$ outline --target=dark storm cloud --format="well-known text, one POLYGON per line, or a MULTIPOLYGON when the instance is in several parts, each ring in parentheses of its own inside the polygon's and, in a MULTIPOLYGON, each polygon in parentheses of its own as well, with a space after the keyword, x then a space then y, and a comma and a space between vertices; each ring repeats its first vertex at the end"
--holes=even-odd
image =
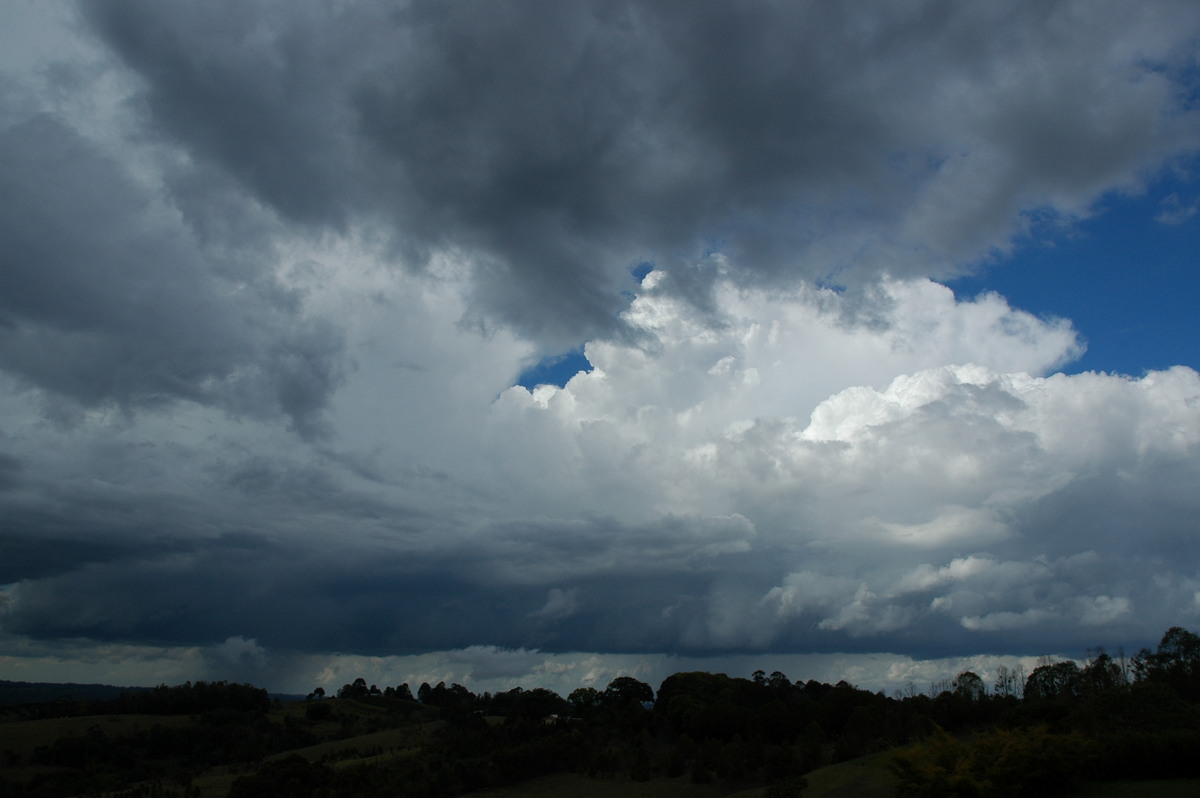
MULTIPOLYGON (((339 478, 339 474, 324 463, 299 464, 258 455, 222 460, 208 467, 206 475, 216 483, 217 491, 226 495, 224 488, 231 488, 247 505, 276 508, 284 517, 296 512, 327 513, 348 521, 379 521, 391 530, 412 530, 428 520, 421 511, 360 491, 346 488, 339 478)), ((415 481, 420 477, 408 476, 415 481)))
MULTIPOLYGON (((73 480, 62 475, 52 479, 36 472, 22 475, 20 482, 0 498, 0 516, 5 520, 0 532, 0 584, 74 574, 93 565, 145 560, 190 552, 214 539, 223 545, 241 541, 239 533, 218 531, 222 525, 196 499, 172 491, 130 490, 111 482, 95 479, 73 480)), ((140 453, 110 450, 98 458, 107 464, 106 478, 117 481, 130 477, 125 466, 140 453)), ((77 452, 78 460, 88 460, 97 453, 77 452)))
POLYGON ((159 553, 165 548, 187 548, 177 543, 164 545, 142 541, 116 541, 90 538, 46 537, 44 527, 38 524, 39 537, 28 537, 21 535, 22 527, 32 519, 21 519, 10 525, 0 540, 0 584, 14 582, 20 579, 35 579, 74 570, 87 563, 121 560, 145 555, 149 552, 159 553))
POLYGON ((692 648, 680 640, 679 625, 699 621, 692 614, 703 612, 708 577, 620 574, 587 580, 581 589, 590 605, 569 619, 548 623, 530 614, 545 603, 546 587, 478 582, 443 559, 373 557, 369 559, 262 545, 249 548, 216 542, 194 551, 87 564, 71 574, 23 581, 18 587, 3 618, 5 631, 38 639, 84 637, 99 641, 153 641, 156 645, 214 643, 239 634, 270 648, 384 655, 461 648, 479 644, 506 647, 533 646, 548 650, 662 651, 692 648), (676 606, 676 613, 663 616, 661 609, 676 606))
POLYGON ((248 291, 223 280, 183 226, 173 223, 168 212, 122 168, 56 116, 41 114, 6 125, 0 135, 0 204, 6 209, 0 220, 0 308, 0 367, 33 385, 89 408, 111 403, 127 410, 183 399, 222 406, 235 413, 266 417, 281 413, 303 434, 319 433, 319 415, 340 376, 341 333, 331 323, 298 318, 282 290, 248 291))
POLYGON ((640 651, 690 647, 679 627, 700 622, 713 580, 745 572, 735 558, 708 551, 745 532, 743 525, 669 519, 660 524, 631 527, 607 520, 524 525, 490 530, 482 540, 421 545, 416 536, 447 522, 408 517, 404 509, 336 488, 321 472, 254 459, 230 468, 225 478, 245 499, 227 495, 223 510, 165 495, 113 497, 103 490, 89 496, 84 485, 65 486, 52 514, 44 501, 35 503, 40 515, 11 502, 3 508, 11 522, 0 539, 0 582, 16 582, 0 613, 5 632, 41 640, 80 636, 98 641, 149 641, 157 645, 215 643, 241 635, 271 649, 394 654, 487 645, 569 651, 593 648, 640 651), (567 585, 579 602, 541 613, 557 585, 567 585), (658 565, 649 568, 638 541, 648 546, 658 565))
MULTIPOLYGON (((7 632, 41 640, 84 637, 98 641, 147 641, 157 645, 215 644, 241 637, 271 650, 394 655, 483 645, 548 651, 663 652, 690 654, 757 651, 862 652, 900 649, 914 656, 964 655, 986 651, 1042 652, 1083 649, 1101 639, 1135 639, 1148 626, 1167 628, 1179 606, 1192 602, 1188 580, 1179 581, 1170 557, 1192 559, 1194 540, 1181 549, 1164 542, 1162 530, 1181 520, 1151 497, 1128 508, 1121 481, 1083 479, 1045 498, 1047 507, 1090 505, 1092 512, 1068 519, 1037 510, 1014 522, 1015 535, 988 553, 962 558, 952 546, 927 550, 928 564, 914 569, 910 553, 901 567, 877 557, 765 544, 739 551, 740 526, 674 518, 633 526, 602 519, 584 522, 508 524, 464 543, 427 547, 401 542, 383 507, 354 509, 311 498, 298 504, 291 519, 273 509, 273 529, 310 523, 324 534, 304 540, 257 532, 230 532, 214 538, 155 539, 145 530, 121 531, 118 522, 90 537, 5 541, 22 581, 8 596, 2 623, 7 632), (1092 553, 1063 536, 1087 524, 1092 553), (1148 540, 1130 532, 1140 527, 1156 530, 1148 540), (814 568, 789 582, 788 570, 814 568), (362 526, 383 516, 384 526, 362 526)), ((293 498, 329 490, 321 482, 257 462, 230 474, 230 481, 259 497, 293 498)), ((1194 478, 1194 466, 1172 479, 1174 484, 1194 478)), ((1157 498, 1170 501, 1178 486, 1157 498)))
POLYGON ((446 250, 474 260, 474 309, 548 341, 571 344, 612 329, 626 270, 638 261, 693 261, 714 249, 734 255, 741 279, 831 278, 853 283, 880 271, 948 274, 1014 234, 1013 215, 1031 204, 1081 211, 1102 186, 1128 180, 1195 131, 1186 116, 1173 116, 1160 69, 1112 48, 1132 10, 1115 5, 1089 6, 1082 19, 1073 7, 1033 2, 983 6, 938 2, 904 5, 570 2, 550 3, 173 4, 126 0, 84 4, 88 22, 143 80, 142 107, 156 129, 207 163, 217 165, 263 202, 300 224, 341 230, 354 221, 383 224, 412 263, 446 250), (1132 70, 1114 84, 1112 67, 1132 70))
POLYGON ((19 476, 21 469, 21 461, 17 458, 0 451, 0 492, 8 490, 14 487, 18 484, 19 476))
POLYGON ((270 647, 383 654, 468 646, 481 638, 512 645, 519 633, 509 619, 537 599, 518 590, 494 591, 458 579, 441 563, 406 562, 387 555, 364 556, 247 539, 214 541, 190 551, 163 556, 132 557, 116 562, 89 564, 68 575, 25 581, 19 586, 5 616, 5 630, 41 639, 81 636, 103 641, 137 639, 165 643, 218 642, 239 634, 270 647))
MULTIPOLYGON (((61 616, 61 623, 91 628, 103 637, 114 633, 112 629, 145 630, 157 637, 198 633, 228 637, 246 630, 220 626, 234 599, 212 590, 228 578, 232 595, 260 591, 270 567, 293 572, 301 604, 312 594, 297 583, 321 572, 323 556, 336 565, 339 557, 323 554, 319 541, 331 541, 328 548, 337 553, 337 538, 348 535, 346 552, 359 551, 353 536, 364 534, 375 540, 405 541, 426 525, 424 515, 399 504, 347 488, 320 464, 298 464, 235 451, 213 459, 160 443, 118 441, 75 446, 72 462, 78 472, 47 474, 44 468, 10 469, 15 477, 9 490, 0 492, 0 585, 21 582, 31 597, 62 593, 59 598, 31 598, 29 628, 40 630, 43 616, 35 607, 49 605, 52 617, 62 603, 77 601, 87 620, 72 620, 73 612, 61 616), (169 618, 178 628, 169 634, 162 628, 164 604, 142 601, 160 588, 190 611, 169 618), (299 543, 304 563, 283 555, 289 535, 308 536, 314 551, 299 543), (245 561, 256 563, 255 570, 244 571, 245 561)), ((281 595, 279 609, 286 615, 291 596, 281 595)), ((6 463, 20 464, 15 458, 0 458, 0 476, 6 463)))

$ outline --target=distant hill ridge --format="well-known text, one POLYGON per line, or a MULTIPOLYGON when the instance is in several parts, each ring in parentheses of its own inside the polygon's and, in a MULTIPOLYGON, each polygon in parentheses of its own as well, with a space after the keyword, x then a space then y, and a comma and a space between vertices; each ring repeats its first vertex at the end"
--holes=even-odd
POLYGON ((68 700, 109 700, 117 698, 123 694, 148 690, 153 688, 143 687, 117 686, 102 684, 47 683, 0 680, 0 706, 9 706, 25 704, 46 703, 68 700))

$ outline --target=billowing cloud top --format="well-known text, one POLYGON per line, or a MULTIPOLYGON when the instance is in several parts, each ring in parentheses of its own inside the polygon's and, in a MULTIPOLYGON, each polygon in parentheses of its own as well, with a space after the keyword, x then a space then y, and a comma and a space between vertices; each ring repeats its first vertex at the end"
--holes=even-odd
MULTIPOLYGON (((963 300, 937 281, 987 265, 999 269, 1030 232, 1070 229, 1112 191, 1137 192, 1200 146, 1194 72, 1200 10, 1192 3, 811 4, 643 3, 177 3, 124 1, 14 6, 0 105, 0 599, 0 634, 25 646, 158 645, 207 647, 206 667, 268 672, 289 652, 379 656, 449 650, 525 667, 529 652, 895 652, 918 656, 1037 652, 1148 639, 1200 612, 1195 528, 1200 376, 1185 366, 1139 376, 1060 373, 1084 348, 1069 320, 1031 316, 994 293, 963 300), (561 386, 519 387, 516 376, 540 358, 582 345, 591 367, 561 386)), ((1195 224, 1175 195, 1171 225, 1195 224)))

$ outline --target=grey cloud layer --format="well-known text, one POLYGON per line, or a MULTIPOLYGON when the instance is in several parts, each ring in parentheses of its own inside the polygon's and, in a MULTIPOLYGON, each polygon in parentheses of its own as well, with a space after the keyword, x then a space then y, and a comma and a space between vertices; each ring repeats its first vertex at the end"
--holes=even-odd
POLYGON ((891 4, 774 4, 577 2, 468 4, 412 3, 171 4, 128 1, 84 4, 89 22, 144 82, 138 103, 152 127, 204 163, 220 168, 261 201, 295 222, 334 230, 369 221, 389 231, 398 252, 415 265, 437 251, 465 251, 475 265, 474 309, 561 347, 611 330, 625 269, 640 261, 688 261, 715 247, 734 256, 743 279, 830 278, 855 283, 878 273, 946 275, 1008 241, 1030 207, 1081 215, 1104 189, 1132 185, 1176 150, 1200 143, 1195 112, 1177 95, 1173 78, 1188 62, 1200 17, 1186 2, 1133 9, 1121 3, 891 4))
POLYGON ((122 167, 62 121, 47 113, 9 122, 0 134, 0 202, 6 210, 0 222, 0 367, 47 391, 49 396, 67 398, 86 408, 111 403, 129 410, 181 399, 219 405, 261 417, 285 416, 301 431, 313 432, 328 395, 338 380, 342 345, 338 329, 327 322, 303 318, 286 292, 229 278, 221 272, 228 264, 197 246, 195 237, 122 167))

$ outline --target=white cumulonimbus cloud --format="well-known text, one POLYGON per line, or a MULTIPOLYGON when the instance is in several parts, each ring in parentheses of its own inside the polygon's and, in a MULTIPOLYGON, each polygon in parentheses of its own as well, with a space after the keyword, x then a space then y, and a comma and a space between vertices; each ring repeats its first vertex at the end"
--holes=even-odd
MULTIPOLYGON (((1200 437, 1200 378, 1183 367, 1134 378, 1110 374, 1043 375, 1079 353, 1070 325, 1012 310, 996 295, 960 303, 944 287, 925 281, 885 281, 867 301, 816 289, 786 297, 730 287, 718 292, 717 313, 696 314, 666 291, 667 276, 655 272, 628 311, 630 325, 646 334, 641 343, 588 345, 593 371, 577 375, 563 387, 511 388, 494 403, 489 460, 515 490, 538 486, 528 512, 542 516, 581 511, 611 517, 644 530, 668 519, 694 528, 692 557, 669 560, 677 570, 712 567, 701 623, 676 630, 682 644, 699 647, 788 645, 805 625, 854 637, 928 633, 949 623, 962 634, 1144 624, 1193 611, 1194 579, 1163 561, 1164 549, 1188 530, 1177 526, 1175 507, 1192 503, 1188 486, 1200 437), (755 561, 755 576, 775 579, 756 594, 720 586, 720 570, 746 567, 738 560, 755 561), (1120 525, 1136 521, 1140 537, 1120 525)), ((609 568, 603 554, 629 544, 611 536, 594 548, 596 569, 609 568)), ((578 575, 588 556, 570 550, 571 562, 554 564, 578 575)))

